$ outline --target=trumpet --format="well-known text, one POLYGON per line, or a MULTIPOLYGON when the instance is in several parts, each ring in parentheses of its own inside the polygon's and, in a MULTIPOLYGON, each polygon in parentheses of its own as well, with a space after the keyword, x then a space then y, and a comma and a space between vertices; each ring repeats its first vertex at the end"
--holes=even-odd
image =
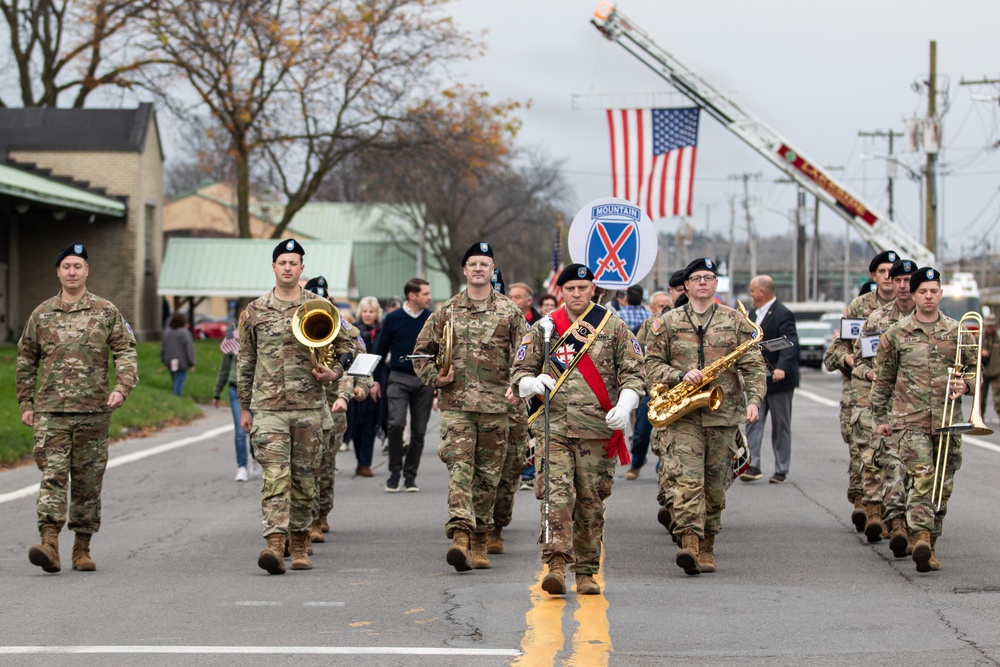
POLYGON ((982 316, 975 312, 967 312, 959 321, 955 360, 948 373, 948 388, 945 394, 941 428, 935 430, 939 437, 935 461, 935 466, 931 502, 936 504, 936 510, 940 511, 944 498, 945 475, 952 434, 989 435, 994 432, 984 424, 981 415, 981 388, 980 384, 983 322, 982 316), (953 379, 962 379, 974 386, 974 395, 969 422, 954 423, 955 405, 961 400, 961 396, 952 399, 950 384, 953 379), (978 327, 974 342, 965 342, 966 324, 973 321, 978 327), (975 362, 974 371, 968 372, 963 362, 963 356, 968 354, 975 349, 975 362))
POLYGON ((313 367, 325 366, 329 367, 332 362, 333 347, 332 342, 339 334, 341 327, 341 317, 335 306, 325 299, 311 299, 298 307, 292 319, 292 333, 299 342, 310 349, 310 356, 313 367))

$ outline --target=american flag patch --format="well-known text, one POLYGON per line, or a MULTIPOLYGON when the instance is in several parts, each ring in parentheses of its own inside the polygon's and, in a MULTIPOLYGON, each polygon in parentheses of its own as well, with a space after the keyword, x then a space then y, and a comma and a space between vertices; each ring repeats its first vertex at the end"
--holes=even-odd
POLYGON ((651 330, 657 334, 662 327, 661 321, 657 318, 658 319, 654 319, 650 326, 651 330))
POLYGON ((527 345, 523 343, 518 349, 516 355, 516 360, 520 361, 524 360, 526 353, 527 345))
POLYGON ((532 338, 532 337, 530 333, 523 336, 520 343, 522 345, 526 345, 530 343, 532 338))

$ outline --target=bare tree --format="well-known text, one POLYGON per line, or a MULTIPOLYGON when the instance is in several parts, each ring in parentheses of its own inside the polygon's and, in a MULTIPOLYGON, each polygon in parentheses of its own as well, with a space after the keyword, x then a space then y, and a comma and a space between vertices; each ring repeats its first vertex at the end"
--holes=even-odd
MULTIPOLYGON (((82 108, 92 92, 103 87, 132 89, 141 70, 155 64, 155 58, 133 46, 141 29, 140 19, 148 9, 148 0, 0 0, 6 35, 3 43, 11 65, 1 77, 17 91, 19 107, 57 107, 65 94, 74 94, 72 107, 82 108)), ((12 96, 0 97, 0 107, 11 106, 12 96)))

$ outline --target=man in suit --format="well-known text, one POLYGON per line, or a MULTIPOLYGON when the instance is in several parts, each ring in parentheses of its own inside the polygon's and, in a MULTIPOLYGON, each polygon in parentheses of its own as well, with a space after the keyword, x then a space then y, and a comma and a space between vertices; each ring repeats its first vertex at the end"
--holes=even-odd
POLYGON ((762 478, 760 454, 765 422, 770 412, 772 428, 772 445, 775 461, 775 471, 769 482, 778 484, 785 483, 789 469, 791 449, 791 416, 793 393, 799 382, 798 342, 794 314, 776 299, 773 279, 765 274, 753 278, 750 283, 750 293, 754 306, 749 315, 763 331, 764 341, 784 336, 795 345, 773 353, 762 349, 762 353, 769 370, 766 385, 766 394, 762 404, 758 421, 747 427, 747 438, 753 464, 740 478, 744 481, 752 481, 762 478))

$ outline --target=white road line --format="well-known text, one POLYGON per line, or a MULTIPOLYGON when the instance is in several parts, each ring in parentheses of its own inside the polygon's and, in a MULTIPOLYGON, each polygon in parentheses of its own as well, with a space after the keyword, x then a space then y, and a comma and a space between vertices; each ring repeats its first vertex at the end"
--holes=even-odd
POLYGON ((0 654, 12 655, 35 654, 262 654, 285 655, 295 654, 304 655, 422 655, 445 656, 494 656, 515 657, 521 655, 521 651, 514 649, 495 649, 408 647, 349 647, 297 646, 138 646, 0 646, 0 654))
MULTIPOLYGON (((834 407, 839 407, 839 402, 802 389, 795 389, 796 396, 802 396, 808 399, 825 406, 834 407)), ((973 436, 963 436, 962 442, 984 449, 998 453, 1000 453, 1000 445, 995 444, 978 438, 973 436)))
MULTIPOLYGON (((181 439, 115 458, 110 460, 107 467, 112 468, 180 448, 233 431, 234 425, 228 425, 206 431, 199 435, 181 439)), ((21 498, 37 495, 39 488, 39 484, 33 484, 11 492, 0 494, 0 505, 21 498)))

